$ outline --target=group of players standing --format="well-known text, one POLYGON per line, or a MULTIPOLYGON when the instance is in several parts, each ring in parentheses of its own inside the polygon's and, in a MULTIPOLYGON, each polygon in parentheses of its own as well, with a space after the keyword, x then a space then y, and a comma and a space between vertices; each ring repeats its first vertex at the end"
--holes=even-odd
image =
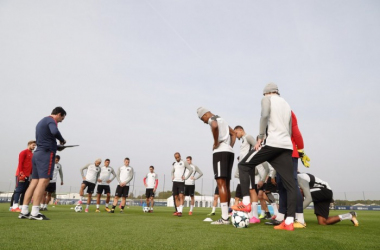
MULTIPOLYGON (((303 151, 303 139, 298 127, 296 117, 289 105, 280 95, 276 84, 270 83, 265 86, 261 103, 261 114, 259 134, 256 141, 252 136, 246 135, 242 126, 237 126, 233 129, 219 116, 202 107, 197 109, 198 116, 202 121, 210 126, 214 141, 213 146, 213 169, 219 195, 222 215, 220 219, 211 223, 215 225, 229 225, 229 207, 231 198, 230 183, 234 157, 233 147, 237 138, 242 140, 240 151, 237 176, 240 180, 239 192, 242 200, 231 207, 234 211, 242 211, 250 213, 251 223, 259 223, 258 214, 258 199, 257 192, 263 185, 262 180, 255 184, 255 174, 262 164, 269 163, 276 172, 276 180, 272 183, 277 185, 280 195, 279 210, 274 218, 268 223, 276 229, 293 231, 296 227, 303 228, 307 227, 303 215, 303 209, 313 201, 317 218, 319 224, 329 225, 344 220, 350 220, 358 227, 357 214, 353 212, 337 216, 329 217, 329 205, 333 195, 331 189, 327 183, 310 174, 298 174, 298 161, 299 157, 308 168, 308 158, 303 151), (303 197, 299 189, 303 189, 303 197)), ((19 217, 21 219, 47 220, 46 216, 40 213, 39 202, 43 200, 44 193, 55 171, 52 167, 57 149, 56 139, 62 146, 66 143, 56 125, 63 121, 67 112, 60 107, 56 107, 52 112, 51 116, 45 117, 37 124, 36 135, 37 149, 32 158, 32 179, 26 191, 19 217), (33 211, 29 212, 29 202, 33 196, 33 211)), ((124 165, 120 167, 117 174, 109 166, 109 158, 105 162, 104 167, 100 168, 101 160, 97 159, 94 164, 89 164, 81 169, 83 181, 80 191, 79 206, 82 202, 84 190, 87 186, 88 197, 86 211, 91 201, 91 197, 97 182, 98 186, 97 212, 99 212, 99 206, 100 196, 103 191, 107 194, 106 210, 113 214, 121 196, 121 212, 123 211, 129 191, 129 184, 133 177, 133 169, 129 165, 129 158, 124 158, 124 165), (110 196, 109 183, 116 177, 119 183, 116 189, 113 205, 111 211, 108 207, 110 196), (86 177, 82 172, 87 169, 86 177)), ((177 210, 174 215, 182 216, 184 200, 184 194, 190 195, 192 199, 190 210, 191 215, 194 204, 194 181, 202 176, 202 172, 191 163, 192 158, 188 156, 186 161, 182 160, 179 153, 175 153, 172 172, 173 188, 173 196, 177 210), (193 175, 199 174, 197 178, 193 175), (185 183, 189 178, 189 183, 185 183)), ((153 197, 158 184, 158 179, 152 165, 144 183, 147 188, 147 205, 150 200, 150 211, 153 211, 153 197)), ((25 180, 27 170, 16 173, 16 184, 25 180)), ((28 150, 32 151, 32 146, 28 145, 28 150)))

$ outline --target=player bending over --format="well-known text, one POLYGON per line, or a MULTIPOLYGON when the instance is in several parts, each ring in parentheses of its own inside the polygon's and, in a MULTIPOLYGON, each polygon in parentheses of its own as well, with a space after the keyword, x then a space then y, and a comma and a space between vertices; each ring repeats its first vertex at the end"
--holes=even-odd
POLYGON ((351 220, 355 227, 359 225, 356 212, 352 211, 348 213, 336 216, 329 217, 329 211, 330 203, 333 198, 333 193, 328 183, 310 174, 304 173, 297 175, 300 188, 305 198, 303 202, 303 210, 312 202, 314 203, 314 212, 320 225, 329 225, 337 223, 343 220, 351 220))

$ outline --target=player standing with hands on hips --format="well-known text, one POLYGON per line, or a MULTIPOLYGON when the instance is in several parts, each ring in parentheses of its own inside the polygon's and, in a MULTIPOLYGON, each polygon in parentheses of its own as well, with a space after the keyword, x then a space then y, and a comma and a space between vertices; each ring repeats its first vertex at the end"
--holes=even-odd
POLYGON ((54 161, 57 148, 57 144, 56 140, 59 140, 61 145, 64 145, 66 142, 58 129, 57 125, 65 119, 66 111, 61 107, 56 107, 52 112, 50 116, 48 116, 39 121, 36 127, 36 136, 37 148, 32 159, 33 168, 32 173, 32 179, 25 195, 21 213, 19 214, 19 218, 22 219, 28 218, 32 220, 49 220, 47 217, 39 213, 40 203, 42 201, 45 190, 51 179, 54 171, 54 161), (33 196, 33 205, 31 213, 29 213, 29 202, 33 196))
MULTIPOLYGON (((201 107, 197 109, 198 117, 205 123, 210 125, 214 141, 213 148, 213 160, 214 178, 216 179, 219 192, 220 202, 222 214, 222 218, 211 223, 215 225, 226 225, 230 224, 228 216, 228 211, 229 203, 231 198, 230 187, 231 174, 234 160, 234 154, 233 149, 236 139, 236 135, 234 131, 227 123, 224 119, 217 115, 215 115, 205 108, 201 107)), ((249 181, 249 173, 246 173, 249 181)))

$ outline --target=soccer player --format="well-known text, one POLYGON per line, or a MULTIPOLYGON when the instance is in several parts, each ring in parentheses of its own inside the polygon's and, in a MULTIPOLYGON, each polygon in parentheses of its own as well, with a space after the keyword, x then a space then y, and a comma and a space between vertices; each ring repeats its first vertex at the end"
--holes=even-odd
POLYGON ((244 159, 240 161, 238 166, 239 170, 240 183, 242 188, 243 200, 238 206, 234 206, 233 209, 236 210, 250 212, 251 206, 249 192, 249 186, 250 182, 249 175, 249 170, 266 160, 281 176, 287 193, 287 217, 285 221, 279 225, 273 228, 278 229, 293 231, 295 226, 293 226, 296 207, 296 183, 293 176, 293 172, 292 153, 293 147, 291 139, 291 109, 289 105, 279 94, 277 85, 273 83, 269 83, 265 87, 263 92, 264 96, 261 103, 261 112, 260 127, 258 139, 254 149, 249 152, 244 159))
POLYGON ((27 145, 27 149, 20 152, 19 157, 19 161, 18 166, 16 172, 16 187, 13 194, 11 204, 11 212, 21 212, 21 209, 19 207, 19 198, 20 200, 20 204, 24 203, 23 202, 24 196, 27 189, 29 185, 30 180, 29 178, 31 174, 32 170, 32 163, 33 151, 36 146, 36 141, 29 141, 27 145))
MULTIPOLYGON (((292 118, 292 134, 291 138, 293 146, 292 161, 293 159, 293 177, 296 182, 296 186, 298 186, 297 174, 298 172, 298 159, 300 158, 307 168, 309 165, 308 161, 304 163, 303 157, 299 157, 304 155, 308 158, 304 153, 304 145, 303 138, 298 126, 298 122, 296 117, 293 111, 291 112, 292 118)), ((281 176, 277 173, 276 181, 279 192, 280 197, 279 202, 279 212, 275 218, 264 224, 271 225, 278 225, 284 220, 286 212, 287 204, 287 194, 284 185, 283 185, 281 176)), ((303 198, 299 189, 297 187, 297 193, 296 216, 296 220, 294 224, 294 228, 305 228, 306 226, 303 213, 303 198)))
POLYGON ((121 197, 121 201, 120 205, 121 209, 120 208, 120 213, 124 213, 123 212, 126 202, 126 198, 128 197, 130 181, 133 179, 133 169, 130 165, 129 167, 130 159, 125 157, 124 161, 124 165, 119 168, 117 174, 117 179, 119 183, 119 184, 116 189, 113 205, 111 210, 110 213, 114 213, 116 207, 118 202, 119 197, 121 197))
POLYGON ((110 188, 109 184, 115 179, 116 175, 116 174, 113 168, 109 166, 110 162, 110 159, 106 159, 102 168, 101 166, 101 170, 97 187, 97 200, 96 211, 94 212, 100 212, 99 208, 100 204, 100 199, 103 192, 103 190, 105 195, 106 193, 106 196, 105 211, 109 212, 111 210, 108 208, 111 195, 110 194, 110 188), (111 175, 113 175, 112 179, 111 175))
POLYGON ((54 171, 52 179, 47 187, 46 186, 43 202, 45 203, 41 204, 40 210, 43 211, 47 211, 47 205, 51 200, 52 193, 55 193, 56 191, 56 183, 58 176, 57 177, 58 173, 59 173, 61 181, 61 185, 63 185, 63 178, 62 165, 58 162, 60 161, 60 157, 61 156, 57 155, 55 157, 55 164, 54 171))
POLYGON ((310 174, 303 173, 297 175, 298 181, 301 191, 305 198, 303 202, 303 206, 304 210, 312 201, 314 204, 314 212, 320 225, 329 225, 334 224, 343 220, 351 220, 355 227, 359 225, 356 212, 352 211, 348 213, 336 216, 329 217, 329 207, 333 197, 333 193, 328 183, 310 174))
MULTIPOLYGON (((188 196, 190 196, 191 200, 189 215, 192 215, 193 208, 195 203, 194 195, 195 191, 195 180, 198 180, 201 176, 202 178, 203 174, 201 170, 195 165, 192 164, 192 157, 190 156, 189 155, 186 159, 187 162, 193 170, 193 172, 189 178, 185 181, 185 197, 188 196), (197 172, 199 176, 195 177, 195 176, 197 172)), ((185 175, 189 174, 188 173, 188 171, 186 168, 186 172, 185 175)))
POLYGON ((193 170, 190 166, 187 161, 182 160, 181 157, 180 153, 176 152, 174 155, 176 161, 173 164, 172 172, 171 173, 173 184, 173 188, 172 190, 175 202, 175 206, 177 207, 177 211, 173 215, 180 217, 182 216, 183 207, 184 195, 184 181, 188 179, 191 175, 193 171, 193 170), (186 168, 189 172, 185 177, 185 172, 186 168))
POLYGON ((231 198, 230 187, 231 174, 234 160, 234 154, 233 147, 236 139, 236 135, 233 129, 229 127, 226 121, 219 116, 212 113, 204 107, 197 108, 198 117, 206 124, 210 125, 214 141, 213 148, 213 160, 214 178, 216 179, 220 198, 222 215, 220 219, 211 223, 214 225, 226 225, 230 224, 228 213, 229 203, 231 198))
POLYGON ((214 197, 212 210, 211 213, 210 213, 206 215, 211 216, 215 215, 215 211, 218 203, 219 195, 219 190, 217 185, 214 192, 214 197))
MULTIPOLYGON (((253 148, 257 141, 250 135, 246 134, 243 127, 239 125, 234 128, 237 138, 242 141, 240 148, 240 154, 238 158, 238 162, 239 161, 244 158, 249 151, 253 148)), ((257 167, 249 172, 251 183, 250 187, 251 207, 251 211, 249 215, 250 217, 250 223, 252 224, 256 223, 260 223, 260 219, 258 217, 258 197, 255 188, 255 174, 257 167)), ((241 186, 239 183, 236 189, 235 205, 237 205, 238 200, 242 198, 241 186)), ((238 168, 235 173, 235 178, 239 178, 239 172, 238 168)))
POLYGON ((146 204, 149 209, 148 212, 151 213, 153 212, 154 200, 154 196, 158 186, 158 176, 154 171, 154 166, 150 166, 149 169, 149 173, 147 173, 146 177, 143 179, 144 185, 146 188, 146 204), (150 202, 150 207, 149 205, 150 202))
POLYGON ((36 127, 36 140, 37 148, 33 156, 32 161, 33 166, 32 171, 32 180, 25 194, 21 213, 18 218, 23 219, 28 218, 32 220, 48 220, 48 218, 42 214, 39 213, 39 206, 44 194, 46 188, 54 172, 53 164, 57 148, 57 138, 63 146, 66 142, 58 129, 57 124, 65 119, 66 115, 66 111, 61 107, 57 107, 52 111, 51 115, 46 117, 39 121, 36 127), (31 213, 29 215, 29 202, 33 196, 33 204, 31 213))
POLYGON ((92 193, 93 195, 94 191, 97 181, 100 182, 102 181, 99 179, 101 168, 99 167, 102 161, 101 159, 96 159, 94 163, 95 164, 88 164, 81 168, 80 171, 83 181, 79 192, 80 198, 77 204, 81 206, 84 193, 84 189, 88 188, 87 189, 87 195, 88 193, 87 203, 85 211, 87 214, 89 211, 89 206, 91 203, 92 193), (87 170, 86 175, 84 175, 84 170, 87 170))
POLYGON ((272 218, 270 213, 266 202, 268 201, 271 205, 274 211, 274 218, 278 214, 278 210, 276 202, 274 197, 272 193, 277 191, 276 182, 275 180, 276 172, 271 165, 266 162, 265 161, 262 165, 267 169, 269 169, 266 174, 264 178, 264 185, 259 188, 258 189, 258 197, 260 201, 261 207, 261 214, 259 218, 262 219, 271 220, 271 217, 272 218))

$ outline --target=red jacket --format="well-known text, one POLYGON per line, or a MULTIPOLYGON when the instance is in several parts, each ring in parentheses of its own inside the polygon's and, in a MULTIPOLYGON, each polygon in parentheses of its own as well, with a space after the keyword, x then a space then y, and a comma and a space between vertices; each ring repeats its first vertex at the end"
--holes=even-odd
POLYGON ((293 150, 292 157, 299 158, 298 149, 303 149, 304 147, 303 138, 301 133, 298 127, 297 119, 295 115, 292 110, 291 114, 292 116, 292 135, 291 139, 293 144, 293 150))
POLYGON ((28 177, 31 175, 32 171, 32 162, 33 152, 28 149, 24 149, 26 150, 21 151, 19 155, 19 163, 16 172, 16 176, 18 176, 20 172, 24 172, 25 176, 28 177))

